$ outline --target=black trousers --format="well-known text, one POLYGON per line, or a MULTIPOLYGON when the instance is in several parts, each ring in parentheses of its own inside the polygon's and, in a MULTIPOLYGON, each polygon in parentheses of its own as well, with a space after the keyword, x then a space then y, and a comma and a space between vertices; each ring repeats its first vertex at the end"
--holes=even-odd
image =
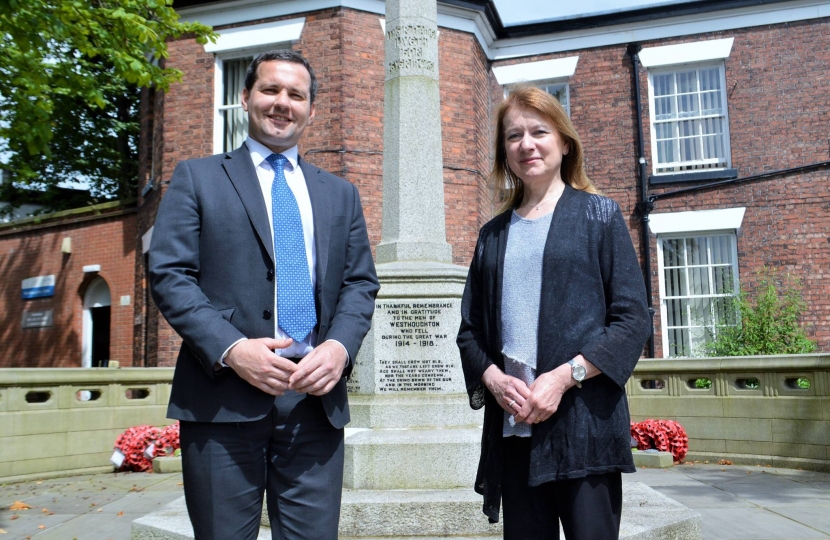
POLYGON ((502 485, 504 540, 559 540, 559 525, 561 521, 566 540, 618 540, 622 506, 622 493, 621 472, 591 475, 582 478, 545 483, 535 487, 528 487, 528 478, 530 451, 530 438, 506 437, 504 441, 504 473, 502 485))
POLYGON ((181 440, 185 499, 196 540, 255 540, 258 535, 263 502, 263 492, 267 491, 268 512, 273 540, 337 540, 344 462, 344 430, 331 427, 319 397, 289 392, 277 399, 271 413, 261 420, 236 423, 215 423, 181 422, 181 440))

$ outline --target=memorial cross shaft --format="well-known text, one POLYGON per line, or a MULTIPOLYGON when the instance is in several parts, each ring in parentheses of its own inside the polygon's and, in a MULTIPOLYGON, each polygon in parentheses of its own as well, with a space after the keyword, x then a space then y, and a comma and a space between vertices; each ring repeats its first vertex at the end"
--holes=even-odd
POLYGON ((386 2, 383 203, 382 239, 377 248, 377 262, 420 261, 450 263, 452 259, 451 246, 446 242, 438 57, 437 5, 435 0, 394 0, 386 2))

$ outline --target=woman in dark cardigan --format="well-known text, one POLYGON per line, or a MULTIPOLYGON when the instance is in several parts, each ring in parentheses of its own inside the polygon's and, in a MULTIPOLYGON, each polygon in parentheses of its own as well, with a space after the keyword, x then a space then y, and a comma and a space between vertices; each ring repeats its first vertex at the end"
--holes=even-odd
POLYGON ((616 202, 599 195, 584 172, 582 145, 566 113, 555 99, 541 89, 525 87, 511 93, 498 110, 496 157, 490 181, 504 202, 499 214, 481 229, 462 301, 462 322, 457 340, 472 408, 486 407, 481 453, 475 489, 484 495, 484 512, 492 522, 498 521, 499 505, 503 499, 505 540, 559 539, 559 519, 568 540, 606 540, 618 537, 622 502, 621 472, 635 472, 630 450, 629 417, 624 386, 637 363, 650 330, 643 278, 623 216, 616 202))

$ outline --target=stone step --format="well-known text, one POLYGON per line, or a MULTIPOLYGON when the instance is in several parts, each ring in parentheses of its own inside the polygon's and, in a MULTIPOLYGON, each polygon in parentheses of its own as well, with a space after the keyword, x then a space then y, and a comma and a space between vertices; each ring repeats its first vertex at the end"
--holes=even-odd
POLYGON ((474 480, 479 457, 481 432, 480 428, 462 428, 458 429, 385 429, 351 430, 345 442, 344 487, 348 489, 382 490, 387 489, 450 489, 470 486, 474 480))
POLYGON ((351 416, 350 428, 418 428, 479 427, 483 424, 483 409, 475 411, 470 408, 468 398, 466 394, 383 395, 349 394, 349 405, 351 416))
POLYGON ((501 524, 490 525, 482 510, 483 499, 470 488, 447 490, 344 490, 340 523, 340 538, 416 538, 420 540, 437 537, 468 538, 501 538, 501 524))
MULTIPOLYGON (((481 511, 482 498, 469 489, 452 490, 344 490, 339 539, 384 540, 434 540, 441 538, 459 540, 500 539, 500 525, 490 525, 481 511)), ((623 481, 623 507, 620 540, 700 540, 703 536, 701 515, 641 483, 623 481)), ((159 510, 133 521, 131 540, 193 540, 193 535, 183 497, 159 510)), ((262 527, 258 540, 270 539, 270 529, 262 527)))

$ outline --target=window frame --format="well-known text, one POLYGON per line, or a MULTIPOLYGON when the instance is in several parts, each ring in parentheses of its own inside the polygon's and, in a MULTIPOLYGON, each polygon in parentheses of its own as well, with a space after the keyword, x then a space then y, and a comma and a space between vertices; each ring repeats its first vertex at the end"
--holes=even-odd
POLYGON ((529 84, 545 91, 557 99, 563 106, 568 117, 570 118, 571 114, 570 105, 570 90, 569 77, 560 77, 560 78, 540 80, 528 81, 504 86, 504 96, 506 99, 511 91, 520 84, 529 84), (547 86, 556 86, 564 88, 565 104, 558 98, 547 90, 547 86))
MULTIPOLYGON (((670 356, 670 343, 668 317, 668 300, 679 298, 723 298, 733 296, 740 291, 740 267, 738 259, 738 230, 733 228, 728 229, 691 231, 681 231, 657 234, 657 248, 660 312, 661 327, 662 357, 668 359, 679 359, 696 358, 693 354, 686 356, 670 356), (664 253, 664 241, 671 240, 707 237, 707 238, 730 235, 732 239, 731 249, 733 280, 733 294, 718 294, 673 296, 667 299, 664 253)), ((689 265, 686 260, 684 268, 705 266, 708 270, 710 284, 714 282, 711 269, 715 266, 711 261, 711 251, 709 251, 707 265, 689 265)), ((690 335, 690 342, 692 349, 690 353, 694 353, 694 344, 690 335)), ((689 328, 693 327, 689 316, 689 328)), ((713 326, 717 324, 713 317, 713 326)))
POLYGON ((224 105, 224 89, 225 62, 247 58, 252 58, 258 54, 275 48, 279 48, 279 44, 273 44, 253 49, 241 50, 223 54, 216 54, 214 61, 214 119, 213 150, 214 154, 229 152, 236 148, 224 149, 225 127, 225 118, 224 111, 236 108, 241 108, 241 97, 239 97, 240 103, 231 105, 224 105))
POLYGON ((204 44, 204 51, 214 55, 214 89, 213 112, 213 154, 225 153, 224 144, 225 121, 223 111, 237 107, 224 105, 224 65, 226 61, 255 56, 260 53, 279 48, 289 48, 300 40, 305 24, 306 17, 301 17, 258 24, 218 30, 218 40, 204 44))
MULTIPOLYGON (((662 177, 681 177, 685 175, 697 175, 711 173, 717 171, 730 171, 732 166, 731 145, 731 135, 729 127, 729 116, 728 95, 726 90, 725 65, 723 60, 711 61, 655 66, 648 69, 648 96, 650 133, 651 137, 650 145, 651 149, 652 172, 653 178, 658 179, 662 177), (724 154, 724 166, 691 168, 677 171, 659 171, 658 169, 665 165, 658 164, 658 146, 656 124, 668 123, 656 120, 655 115, 656 109, 654 87, 654 76, 685 71, 693 69, 697 70, 717 68, 720 81, 720 89, 723 106, 723 114, 715 116, 711 115, 687 118, 693 120, 708 118, 722 118, 723 124, 724 154)), ((686 167, 704 163, 701 161, 689 161, 685 162, 673 162, 678 167, 686 167)), ((676 123, 687 119, 680 117, 667 121, 676 123)), ((674 140, 678 141, 684 138, 678 135, 674 140)))

